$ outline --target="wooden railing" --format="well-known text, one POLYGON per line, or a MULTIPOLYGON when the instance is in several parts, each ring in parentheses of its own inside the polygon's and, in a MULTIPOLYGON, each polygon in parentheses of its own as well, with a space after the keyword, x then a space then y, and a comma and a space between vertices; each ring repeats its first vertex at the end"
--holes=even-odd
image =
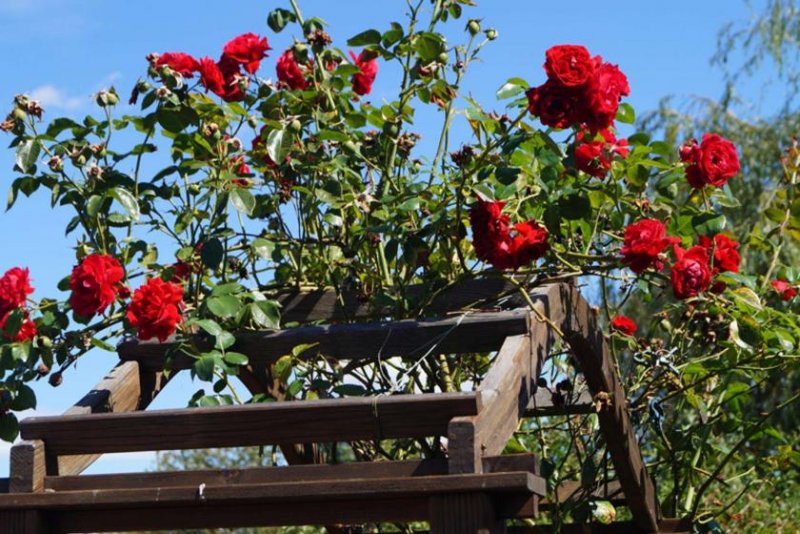
MULTIPOLYGON (((248 354, 250 365, 242 370, 243 383, 255 394, 267 387, 258 372, 300 343, 317 343, 315 350, 331 359, 354 360, 403 355, 435 346, 436 353, 498 352, 477 391, 331 399, 206 408, 144 411, 166 382, 161 372, 170 343, 125 342, 119 348, 121 362, 94 390, 62 416, 29 418, 20 423, 23 442, 12 447, 9 493, 0 496, 0 532, 36 533, 312 524, 328 525, 391 521, 428 520, 432 533, 506 533, 505 519, 531 517, 550 505, 534 455, 501 455, 523 417, 590 413, 598 394, 607 399, 597 416, 617 478, 613 498, 629 507, 634 522, 618 526, 637 532, 674 532, 677 524, 660 519, 654 485, 647 473, 629 416, 625 393, 593 311, 573 286, 565 284, 541 287, 529 294, 532 306, 433 319, 309 326, 237 336, 236 351, 248 354), (239 470, 77 476, 102 453, 278 444, 291 464, 313 459, 294 455, 292 444, 427 437, 447 436, 447 459, 278 467, 239 470), (537 378, 557 339, 570 349, 589 389, 559 404, 536 386, 537 378)), ((346 298, 326 292, 283 295, 284 317, 296 321, 365 318, 386 312, 359 305, 348 308, 346 298)), ((500 280, 474 281, 436 294, 429 306, 441 314, 488 302, 516 288, 500 280)), ((170 360, 173 373, 191 367, 192 357, 179 354, 170 360)), ((549 499, 569 500, 580 488, 559 487, 549 499)))

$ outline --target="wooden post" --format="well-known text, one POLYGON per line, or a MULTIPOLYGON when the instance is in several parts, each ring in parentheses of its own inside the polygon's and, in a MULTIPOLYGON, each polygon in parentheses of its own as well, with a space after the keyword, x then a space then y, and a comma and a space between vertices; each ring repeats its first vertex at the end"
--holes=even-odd
POLYGON ((11 534, 50 534, 52 531, 50 527, 50 523, 44 513, 33 510, 4 510, 0 512, 0 532, 11 534))
POLYGON ((498 519, 492 500, 488 495, 481 493, 459 493, 432 497, 429 502, 430 510, 430 534, 506 534, 505 520, 498 519))
POLYGON ((12 446, 10 453, 10 469, 9 492, 14 493, 31 493, 44 491, 44 479, 46 472, 44 443, 38 439, 37 440, 23 441, 12 446))

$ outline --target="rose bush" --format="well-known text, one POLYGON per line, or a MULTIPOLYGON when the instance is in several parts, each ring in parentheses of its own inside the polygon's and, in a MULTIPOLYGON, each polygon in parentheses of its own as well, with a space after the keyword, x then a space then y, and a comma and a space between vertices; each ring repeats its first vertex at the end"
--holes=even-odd
MULTIPOLYGON (((488 110, 461 93, 463 76, 497 32, 468 19, 463 44, 451 45, 437 28, 463 18, 468 0, 436 0, 426 25, 422 1, 412 6, 407 24, 367 30, 342 43, 334 42, 320 19, 303 17, 298 8, 273 10, 268 20, 271 33, 293 28, 296 42, 270 62, 269 35, 242 34, 223 45, 220 59, 195 58, 190 50, 149 55, 146 77, 134 85, 127 109, 112 88, 98 94, 99 117, 45 119, 40 104, 21 94, 2 126, 18 155, 8 205, 43 188, 49 191, 54 206, 74 212, 66 234, 79 233, 75 267, 65 266, 60 297, 33 300, 27 269, 13 267, 0 280, 2 393, 5 399, 0 434, 9 441, 16 436, 16 412, 36 405, 29 382, 51 373, 53 385, 84 352, 125 335, 162 341, 175 337, 182 351, 195 357, 193 375, 207 384, 191 398, 199 406, 242 401, 230 379, 248 359, 233 350, 237 332, 282 326, 275 292, 287 288, 328 287, 391 311, 393 318, 420 317, 435 293, 472 276, 506 277, 524 291, 549 282, 573 280, 595 295, 631 396, 630 403, 666 514, 704 517, 723 507, 703 499, 710 486, 735 475, 731 461, 745 447, 756 453, 738 465, 751 480, 765 476, 782 438, 769 419, 796 401, 797 395, 767 410, 749 403, 775 369, 793 367, 800 336, 794 297, 799 276, 782 243, 800 238, 800 203, 795 197, 800 150, 788 149, 784 175, 775 178, 771 203, 760 224, 735 235, 725 211, 740 204, 727 185, 740 170, 736 146, 713 132, 675 147, 640 131, 622 138, 635 122, 634 110, 623 100, 632 90, 622 69, 578 45, 557 45, 544 52, 544 69, 519 67, 538 86, 516 77, 497 85, 509 114, 488 110), (416 145, 423 133, 414 131, 414 116, 423 112, 441 116, 442 127, 426 160, 416 145), (380 104, 366 99, 390 68, 402 75, 397 93, 380 104), (457 146, 450 130, 458 115, 466 116, 472 135, 457 146), (117 146, 119 130, 141 138, 131 146, 117 146), (656 311, 633 319, 621 314, 647 306, 656 311), (430 290, 413 296, 405 288, 421 282, 430 290), (161 170, 143 172, 145 158, 161 170)), ((253 400, 467 389, 485 374, 490 355, 426 357, 422 363, 399 359, 340 368, 303 345, 268 370, 275 386, 253 400)), ((578 477, 588 486, 598 478, 602 455, 597 442, 582 437, 585 419, 571 428, 569 447, 533 421, 510 447, 537 450, 549 481, 578 477), (582 465, 558 455, 578 447, 582 465)), ((353 448, 359 459, 441 454, 444 444, 437 440, 353 448)), ((557 355, 542 379, 557 395, 581 381, 557 355)), ((588 509, 556 510, 556 516, 584 517, 588 509)))

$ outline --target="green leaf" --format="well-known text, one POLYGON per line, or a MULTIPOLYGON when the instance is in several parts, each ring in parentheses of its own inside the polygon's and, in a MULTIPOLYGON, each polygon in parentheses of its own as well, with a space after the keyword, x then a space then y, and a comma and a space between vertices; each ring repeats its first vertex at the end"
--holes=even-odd
POLYGON ((41 149, 41 145, 39 141, 35 139, 31 139, 19 145, 16 155, 16 166, 24 173, 31 173, 34 169, 41 149))
POLYGON ((116 348, 112 345, 98 338, 92 337, 90 342, 92 346, 99 348, 108 352, 115 353, 117 352, 116 348))
POLYGON ((204 264, 211 269, 217 269, 222 261, 224 253, 224 249, 221 241, 217 238, 212 238, 204 243, 201 252, 201 259, 204 264))
POLYGON ((692 217, 692 225, 697 233, 701 235, 711 236, 724 230, 726 223, 726 219, 725 215, 713 213, 705 213, 692 217))
POLYGON ((507 99, 518 95, 528 88, 528 83, 524 80, 520 78, 511 78, 502 86, 497 90, 496 95, 499 100, 507 99))
POLYGON ((192 124, 196 123, 198 119, 197 113, 190 107, 172 108, 174 107, 160 107, 157 112, 157 119, 159 124, 167 131, 173 133, 178 133, 182 131, 192 124))
POLYGON ((616 510, 610 502, 606 501, 592 501, 590 504, 593 516, 600 524, 608 525, 614 522, 616 518, 616 510))
POLYGON ((210 335, 217 336, 223 331, 221 326, 215 321, 210 319, 199 319, 192 322, 198 326, 210 335))
POLYGON ((591 215, 591 203, 589 197, 582 193, 572 193, 561 198, 558 203, 559 209, 559 214, 562 218, 570 220, 576 220, 585 218, 591 215))
POLYGON ((30 387, 26 385, 21 385, 14 400, 11 405, 11 409, 15 411, 21 411, 29 409, 35 409, 37 405, 36 395, 30 387))
POLYGON ((618 111, 616 116, 616 120, 622 123, 629 124, 634 124, 636 120, 635 116, 635 112, 633 108, 630 104, 626 103, 621 103, 619 106, 618 111))
POLYGON ((267 25, 276 33, 280 33, 286 26, 290 22, 296 22, 296 17, 294 13, 288 10, 281 8, 277 8, 270 12, 267 18, 267 25))
POLYGON ((252 215, 254 209, 256 204, 256 200, 252 194, 247 188, 235 187, 230 191, 230 199, 236 210, 247 215, 252 215))
POLYGON ((271 241, 261 238, 256 238, 251 245, 253 250, 255 254, 262 258, 266 260, 270 260, 275 249, 275 243, 271 241))
POLYGON ((246 365, 250 362, 246 355, 236 352, 226 352, 223 358, 225 362, 231 365, 246 365))
POLYGON ((384 48, 388 48, 397 42, 403 37, 404 33, 403 27, 397 22, 391 22, 391 29, 385 32, 382 37, 382 44, 384 48))
POLYGON ((287 135, 284 129, 277 129, 269 132, 266 142, 266 149, 270 158, 277 164, 281 164, 283 162, 291 147, 291 135, 287 135))
POLYGON ((370 29, 356 35, 347 40, 347 45, 356 47, 359 46, 376 45, 380 44, 382 36, 378 30, 370 29))
POLYGON ((441 35, 429 32, 422 32, 417 34, 413 41, 413 48, 423 62, 428 63, 436 60, 441 53, 446 52, 446 43, 441 35))
POLYGON ((279 358, 272 366, 273 376, 283 382, 286 382, 290 376, 293 368, 293 360, 292 356, 286 355, 279 358))
POLYGON ((419 209, 421 202, 419 198, 415 197, 409 199, 405 201, 396 208, 400 211, 414 211, 419 209))
POLYGON ((263 327, 273 329, 280 329, 280 317, 278 302, 267 300, 253 302, 249 306, 249 310, 254 322, 263 327))
POLYGON ((356 384, 343 384, 333 388, 333 392, 342 396, 363 396, 366 394, 366 390, 363 386, 356 384))
POLYGON ((205 381, 211 381, 214 376, 214 371, 215 363, 214 353, 204 353, 194 362, 193 369, 197 377, 205 381))
POLYGON ((210 311, 219 318, 226 319, 233 317, 238 313, 241 308, 241 303, 239 299, 231 295, 222 295, 220 296, 213 296, 207 299, 207 306, 210 311))
POLYGON ((224 350, 232 346, 236 341, 235 336, 229 332, 225 331, 221 331, 216 337, 215 348, 220 350, 224 350))
POLYGON ((7 442, 13 442, 19 434, 19 425, 16 416, 12 413, 4 413, 0 418, 0 438, 7 442))
POLYGON ((119 202, 127 212, 131 220, 138 221, 140 215, 140 211, 138 203, 135 197, 127 190, 121 187, 117 187, 110 189, 108 194, 119 202))

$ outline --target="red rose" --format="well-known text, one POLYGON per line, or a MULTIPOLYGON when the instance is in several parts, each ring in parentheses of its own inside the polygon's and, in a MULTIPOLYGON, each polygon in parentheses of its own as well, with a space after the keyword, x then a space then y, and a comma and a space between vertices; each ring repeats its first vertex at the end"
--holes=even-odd
POLYGON ((181 309, 183 294, 183 290, 180 285, 169 282, 165 282, 160 278, 156 277, 148 279, 146 283, 135 291, 126 313, 128 320, 138 331, 139 338, 145 340, 156 336, 162 343, 175 332, 177 325, 181 319, 181 309))
POLYGON ((703 246, 695 246, 686 251, 676 246, 675 251, 678 261, 672 266, 671 279, 675 298, 684 299, 695 296, 708 288, 711 278, 711 272, 708 267, 709 261, 708 251, 703 246))
POLYGON ((356 57, 354 53, 350 50, 350 55, 354 63, 360 70, 360 72, 352 76, 351 80, 353 91, 357 94, 362 96, 370 93, 378 71, 378 64, 374 53, 364 50, 356 57))
POLYGON ((531 114, 538 117, 542 124, 555 128, 563 129, 577 123, 581 106, 581 95, 564 87, 555 82, 548 80, 545 84, 528 90, 526 94, 528 101, 528 108, 531 114))
POLYGON ((581 131, 576 136, 576 141, 580 143, 575 149, 575 164, 577 169, 595 177, 603 178, 610 169, 613 158, 615 154, 625 158, 629 153, 628 143, 626 139, 618 140, 610 129, 604 129, 599 132, 600 139, 596 138, 590 141, 584 141, 587 134, 581 131))
POLYGON ((470 221, 473 233, 473 245, 478 259, 485 261, 500 269, 509 268, 511 240, 509 226, 510 218, 506 215, 501 214, 506 202, 490 202, 479 200, 470 208, 470 221))
MULTIPOLYGON (((4 336, 6 340, 14 342, 22 342, 31 339, 36 336, 37 332, 36 324, 29 318, 27 312, 25 312, 23 321, 15 335, 12 335, 6 332, 4 336)), ((0 329, 5 329, 5 326, 10 313, 8 313, 0 319, 0 329)))
POLYGON ((637 329, 638 328, 635 322, 630 318, 626 316, 622 315, 616 315, 611 322, 611 328, 625 335, 629 336, 633 336, 637 329))
POLYGON ((118 260, 109 255, 97 254, 91 254, 72 270, 69 282, 72 293, 69 299, 69 303, 76 314, 83 317, 91 317, 97 313, 101 313, 116 299, 124 273, 123 269, 118 260))
POLYGON ((739 272, 740 255, 738 251, 739 243, 722 234, 716 234, 713 239, 706 236, 700 236, 699 240, 699 244, 707 250, 709 255, 713 260, 713 273, 716 274, 720 272, 739 272))
POLYGON ((304 90, 308 85, 304 72, 296 61, 294 55, 293 50, 290 48, 283 53, 278 60, 276 66, 277 76, 280 82, 294 90, 304 90))
POLYGON ((201 83, 208 90, 227 101, 238 101, 242 99, 244 95, 241 84, 247 82, 246 78, 242 77, 237 64, 233 61, 224 57, 219 63, 215 62, 206 56, 200 60, 198 69, 201 75, 201 83))
POLYGON ((667 237, 665 224, 655 219, 644 219, 629 225, 625 231, 623 244, 621 251, 623 257, 622 262, 630 267, 633 272, 639 274, 652 266, 659 272, 663 267, 663 262, 659 256, 669 244, 674 243, 676 238, 667 237))
POLYGON ((586 83, 594 73, 600 61, 600 57, 593 59, 585 47, 577 45, 556 45, 546 51, 546 60, 544 67, 549 79, 554 80, 565 87, 577 87, 586 83))
POLYGON ((12 310, 25 306, 28 295, 34 291, 30 284, 29 271, 27 268, 23 269, 18 267, 14 267, 5 272, 0 279, 0 317, 4 317, 12 310))
POLYGON ((169 68, 187 78, 191 78, 195 71, 199 70, 199 63, 195 58, 188 54, 180 52, 167 52, 160 55, 155 63, 156 67, 168 66, 169 68))
POLYGON ((547 229, 532 220, 527 222, 518 223, 514 225, 517 235, 513 238, 510 249, 511 258, 510 262, 514 269, 527 265, 540 258, 550 249, 547 240, 548 234, 547 229))
POLYGON ((629 95, 630 89, 627 78, 615 64, 603 63, 597 69, 587 85, 584 101, 584 119, 588 126, 595 131, 610 127, 613 123, 618 110, 621 97, 629 95))
POLYGON ((729 141, 716 134, 705 133, 702 142, 699 144, 693 139, 684 144, 680 150, 680 158, 686 165, 686 172, 687 180, 693 188, 701 188, 708 184, 717 187, 723 187, 727 181, 739 172, 740 166, 735 146, 729 141))
POLYGON ((786 280, 782 279, 772 280, 771 283, 772 287, 779 293, 781 294, 781 300, 787 301, 791 299, 797 295, 798 291, 796 287, 791 285, 786 280))
POLYGON ((170 282, 181 283, 185 281, 191 273, 192 269, 190 264, 183 261, 179 260, 171 266, 173 273, 170 282))
POLYGON ((261 37, 252 33, 245 33, 229 41, 223 48, 223 57, 232 60, 238 64, 243 66, 246 71, 253 75, 258 70, 261 60, 267 55, 266 52, 271 49, 268 44, 266 37, 261 37))

